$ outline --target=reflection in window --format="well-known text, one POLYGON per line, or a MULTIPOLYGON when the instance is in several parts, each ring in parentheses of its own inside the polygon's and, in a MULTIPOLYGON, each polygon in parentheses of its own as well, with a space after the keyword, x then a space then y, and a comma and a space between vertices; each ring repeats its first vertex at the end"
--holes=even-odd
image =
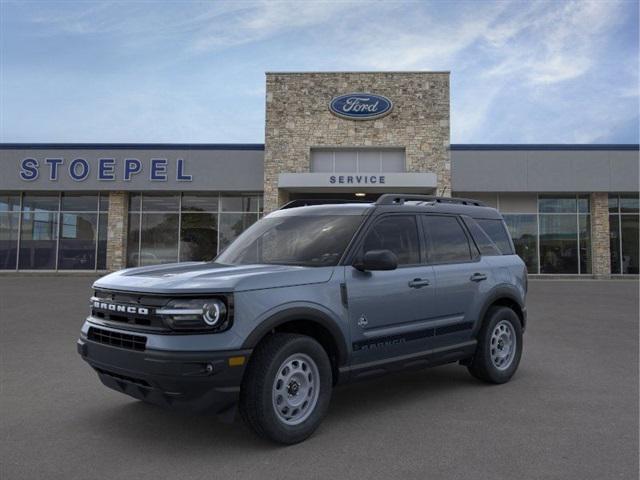
POLYGON ((211 261, 216 257, 218 249, 218 223, 216 214, 208 213, 183 213, 181 218, 180 239, 180 261, 211 261))
POLYGON ((61 227, 58 258, 58 268, 63 269, 78 269, 91 270, 95 268, 96 258, 97 225, 98 217, 96 213, 70 213, 62 212, 61 217, 61 227))
POLYGON ((639 274, 640 241, 639 236, 639 203, 637 194, 609 194, 609 206, 610 214, 609 218, 610 238, 611 274, 639 274))
POLYGON ((578 242, 576 217, 573 215, 540 215, 540 269, 541 273, 569 274, 578 274, 578 242))
POLYGON ((23 211, 19 255, 19 269, 55 269, 56 265, 56 250, 58 223, 58 212, 34 211, 23 211))
POLYGON ((415 217, 413 216, 397 216, 393 215, 382 219, 376 222, 367 235, 363 243, 363 253, 373 250, 389 250, 397 256, 398 261, 398 265, 411 265, 420 263, 420 252, 418 232, 415 217))
POLYGON ((517 255, 521 257, 530 273, 538 273, 538 248, 537 215, 533 214, 505 214, 504 218, 511 235, 517 255))
POLYGON ((17 253, 19 221, 19 213, 0 211, 0 270, 15 269, 17 266, 17 253))
POLYGON ((256 213, 249 214, 235 213, 226 213, 220 215, 220 252, 225 248, 246 229, 259 219, 256 213))
POLYGON ((458 221, 455 217, 443 216, 430 216, 422 216, 425 233, 427 236, 427 246, 429 263, 448 263, 469 262, 471 259, 471 253, 469 243, 467 237, 458 221))
POLYGON ((513 254, 513 248, 509 239, 508 233, 502 221, 495 219, 477 219, 478 223, 501 251, 505 255, 513 254))
POLYGON ((175 262, 178 260, 178 214, 170 213, 147 213, 142 215, 142 225, 140 239, 140 254, 139 258, 141 266, 175 262))

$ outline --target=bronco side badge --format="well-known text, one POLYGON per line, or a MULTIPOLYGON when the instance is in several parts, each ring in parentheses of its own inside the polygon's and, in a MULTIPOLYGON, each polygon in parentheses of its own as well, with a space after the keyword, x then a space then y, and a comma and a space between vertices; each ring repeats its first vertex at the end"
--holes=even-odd
POLYGON ((368 325, 368 321, 364 314, 362 314, 358 320, 358 322, 357 323, 359 327, 364 328, 368 325))

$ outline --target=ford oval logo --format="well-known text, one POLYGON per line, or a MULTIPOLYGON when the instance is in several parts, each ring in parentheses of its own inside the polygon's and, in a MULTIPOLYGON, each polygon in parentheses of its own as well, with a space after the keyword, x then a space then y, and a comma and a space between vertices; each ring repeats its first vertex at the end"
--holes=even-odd
POLYGON ((329 105, 330 111, 339 117, 356 120, 367 120, 379 118, 390 113, 393 107, 391 100, 384 96, 367 93, 352 93, 341 95, 333 98, 329 105))

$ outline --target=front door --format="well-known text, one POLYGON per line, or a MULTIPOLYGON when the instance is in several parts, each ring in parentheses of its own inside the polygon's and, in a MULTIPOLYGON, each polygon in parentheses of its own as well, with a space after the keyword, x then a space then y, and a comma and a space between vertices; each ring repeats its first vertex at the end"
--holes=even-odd
POLYGON ((398 268, 391 271, 360 271, 349 265, 345 271, 350 325, 355 364, 375 359, 381 359, 428 349, 430 345, 427 325, 434 312, 434 302, 435 280, 433 268, 424 264, 421 252, 417 221, 414 215, 390 214, 376 219, 365 235, 357 256, 363 255, 366 251, 384 249, 392 251, 398 258, 398 268))

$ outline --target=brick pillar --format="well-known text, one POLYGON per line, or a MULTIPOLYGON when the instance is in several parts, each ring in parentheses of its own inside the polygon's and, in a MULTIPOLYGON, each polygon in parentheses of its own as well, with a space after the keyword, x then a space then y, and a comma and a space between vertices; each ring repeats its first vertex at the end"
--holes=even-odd
POLYGON ((129 196, 127 192, 118 191, 109 193, 108 222, 107 251, 107 269, 111 271, 119 270, 126 267, 126 253, 127 241, 128 219, 128 206, 129 196))
POLYGON ((592 265, 592 271, 595 276, 601 278, 605 278, 609 277, 611 273, 610 258, 610 240, 608 198, 608 194, 600 192, 598 193, 592 193, 590 198, 591 208, 591 243, 592 265))

